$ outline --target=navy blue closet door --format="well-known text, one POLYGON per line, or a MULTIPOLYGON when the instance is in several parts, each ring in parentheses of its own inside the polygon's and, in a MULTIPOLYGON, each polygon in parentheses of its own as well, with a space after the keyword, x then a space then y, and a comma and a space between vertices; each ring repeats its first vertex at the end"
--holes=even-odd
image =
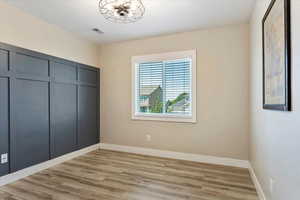
POLYGON ((11 168, 13 172, 39 163, 48 160, 50 156, 49 151, 49 140, 50 142, 49 133, 49 83, 40 81, 17 79, 13 83, 13 108, 14 126, 11 135, 11 143, 12 157, 13 159, 11 168))
MULTIPOLYGON (((8 137, 9 131, 8 127, 9 119, 9 114, 8 116, 9 110, 9 106, 8 101, 9 99, 8 94, 8 86, 9 86, 8 82, 8 78, 1 78, 0 76, 0 155, 4 154, 9 152, 9 147, 8 143, 9 135, 8 137)), ((0 176, 4 175, 9 173, 9 166, 8 162, 3 164, 0 163, 0 176)))
POLYGON ((62 63, 58 62, 50 62, 51 76, 53 79, 51 83, 51 92, 50 96, 51 108, 51 140, 50 144, 51 148, 51 157, 57 157, 76 150, 77 148, 77 83, 76 85, 77 77, 77 68, 76 64, 67 62, 62 63))

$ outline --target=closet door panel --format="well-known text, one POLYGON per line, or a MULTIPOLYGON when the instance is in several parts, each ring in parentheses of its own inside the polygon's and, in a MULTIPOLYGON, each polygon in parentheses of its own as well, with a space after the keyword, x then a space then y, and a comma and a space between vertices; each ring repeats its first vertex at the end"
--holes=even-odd
POLYGON ((75 64, 74 66, 56 62, 51 62, 51 69, 53 72, 53 74, 52 74, 55 80, 56 81, 63 82, 67 82, 76 81, 77 79, 77 70, 75 64))
POLYGON ((50 142, 49 133, 49 83, 40 81, 16 79, 13 85, 13 114, 14 126, 11 137, 12 164, 11 168, 13 172, 39 163, 49 159, 49 140, 50 142))
POLYGON ((0 73, 3 72, 7 72, 9 70, 8 66, 9 66, 8 64, 9 60, 8 62, 9 56, 8 58, 9 53, 8 51, 0 49, 0 73))
POLYGON ((97 71, 84 67, 86 68, 79 68, 79 81, 84 83, 93 84, 97 84, 98 79, 98 75, 97 71))
POLYGON ((76 150, 77 144, 77 85, 67 84, 54 83, 52 87, 52 94, 51 98, 52 102, 52 110, 51 117, 52 115, 51 130, 51 157, 57 157, 76 150))
MULTIPOLYGON (((0 128, 0 156, 9 152, 9 101, 8 103, 9 97, 9 90, 8 78, 0 78, 0 128)), ((0 176, 5 175, 9 173, 9 163, 3 163, 2 165, 0 161, 0 176)))
POLYGON ((78 108, 79 114, 78 119, 79 117, 78 126, 79 127, 78 134, 78 140, 79 148, 87 147, 87 146, 95 144, 99 142, 98 124, 97 122, 98 116, 97 118, 98 110, 97 112, 98 105, 97 100, 98 90, 96 87, 80 86, 79 85, 78 102, 78 108))
POLYGON ((16 53, 15 56, 14 64, 16 73, 18 74, 25 75, 37 76, 44 77, 48 77, 49 75, 49 65, 48 60, 46 60, 36 57, 19 53, 16 53))

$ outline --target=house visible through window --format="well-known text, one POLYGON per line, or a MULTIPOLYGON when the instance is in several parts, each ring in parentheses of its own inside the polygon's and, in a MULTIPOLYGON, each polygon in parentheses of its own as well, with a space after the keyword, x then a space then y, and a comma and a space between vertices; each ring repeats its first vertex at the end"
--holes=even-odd
POLYGON ((195 108, 196 90, 195 91, 196 85, 195 75, 196 67, 196 55, 195 51, 187 51, 183 52, 178 52, 154 55, 134 57, 133 60, 133 119, 173 121, 186 122, 195 122, 196 118, 195 108))

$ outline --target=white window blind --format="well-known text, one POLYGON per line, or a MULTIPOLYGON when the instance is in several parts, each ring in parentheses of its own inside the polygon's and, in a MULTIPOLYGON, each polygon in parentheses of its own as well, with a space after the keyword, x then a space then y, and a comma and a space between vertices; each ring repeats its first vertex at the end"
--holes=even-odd
POLYGON ((179 56, 183 58, 163 59, 163 56, 157 56, 160 58, 153 59, 156 61, 147 61, 144 56, 140 61, 136 61, 133 63, 134 69, 133 78, 135 81, 133 86, 134 88, 134 116, 143 116, 143 120, 148 117, 155 118, 155 117, 162 118, 172 118, 174 122, 178 118, 193 118, 195 121, 193 110, 195 110, 195 106, 193 100, 193 92, 195 91, 193 77, 195 62, 193 66, 193 56, 179 56))
POLYGON ((172 114, 191 115, 191 59, 182 59, 180 60, 164 61, 158 62, 154 62, 140 63, 138 66, 138 93, 137 104, 140 112, 145 113, 161 113, 172 114))
POLYGON ((165 93, 165 100, 166 102, 165 109, 167 113, 178 114, 191 115, 191 59, 185 59, 181 60, 168 61, 164 62, 164 75, 165 85, 164 89, 165 93))
POLYGON ((163 62, 151 62, 147 63, 143 63, 139 64, 138 69, 139 73, 138 74, 138 93, 137 91, 138 96, 137 100, 138 100, 137 104, 139 108, 139 112, 148 113, 163 113, 163 75, 164 77, 163 71, 164 65, 163 67, 163 62))

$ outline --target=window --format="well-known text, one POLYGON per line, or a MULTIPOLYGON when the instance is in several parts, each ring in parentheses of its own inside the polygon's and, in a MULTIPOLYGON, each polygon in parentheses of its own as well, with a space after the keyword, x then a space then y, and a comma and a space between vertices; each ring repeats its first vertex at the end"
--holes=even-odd
POLYGON ((168 121, 183 122, 196 122, 196 50, 192 50, 190 51, 176 52, 142 56, 136 56, 132 58, 132 77, 133 82, 132 89, 133 93, 132 112, 132 119, 168 121))

